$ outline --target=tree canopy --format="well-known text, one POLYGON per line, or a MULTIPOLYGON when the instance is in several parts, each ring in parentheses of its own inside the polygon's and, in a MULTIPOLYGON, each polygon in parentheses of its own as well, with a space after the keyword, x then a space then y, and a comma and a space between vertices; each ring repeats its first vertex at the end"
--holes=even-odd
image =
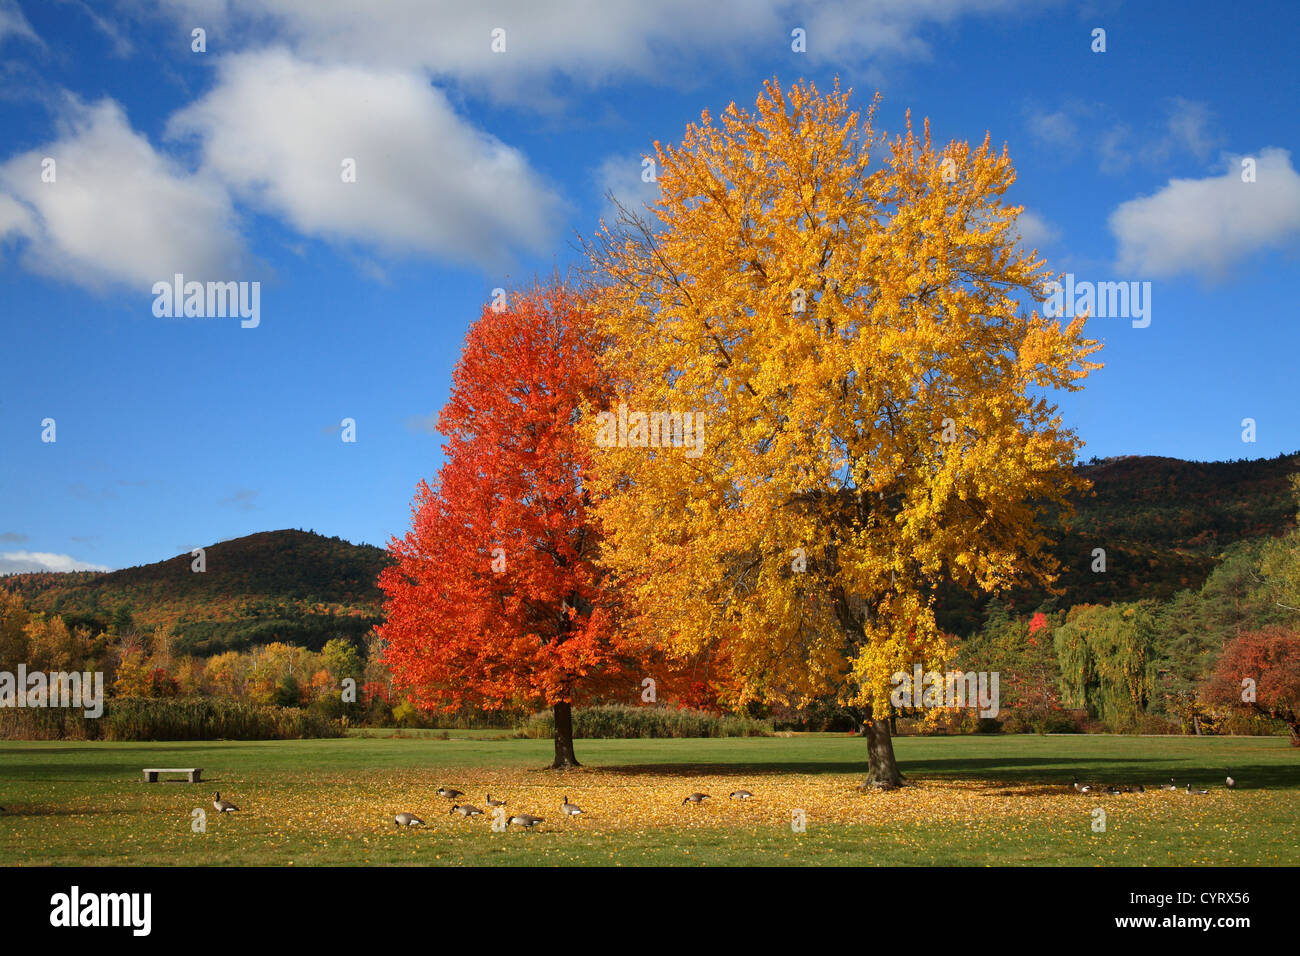
MULTIPOLYGON (((938 649, 932 597, 941 582, 994 591, 1023 576, 1053 571, 1039 520, 1045 502, 1061 504, 1079 484, 1070 470, 1079 441, 1063 426, 1047 391, 1079 388, 1097 345, 1084 339, 1082 317, 1066 326, 1022 309, 1021 298, 1041 298, 1048 275, 1035 253, 1019 249, 1015 208, 1001 199, 1015 178, 1008 155, 954 141, 941 150, 910 128, 887 144, 837 87, 827 96, 805 81, 786 89, 767 82, 753 112, 731 105, 716 123, 707 111, 678 146, 655 144, 661 196, 647 221, 626 211, 589 246, 596 270, 594 301, 604 369, 621 403, 643 412, 680 410, 703 416, 705 446, 698 458, 680 447, 601 447, 597 461, 598 516, 609 534, 605 557, 635 598, 639 627, 684 653, 724 645, 735 673, 734 704, 756 699, 804 701, 829 692, 883 714, 893 674, 938 649)), ((872 720, 872 780, 892 784, 899 778, 887 737, 872 720)))

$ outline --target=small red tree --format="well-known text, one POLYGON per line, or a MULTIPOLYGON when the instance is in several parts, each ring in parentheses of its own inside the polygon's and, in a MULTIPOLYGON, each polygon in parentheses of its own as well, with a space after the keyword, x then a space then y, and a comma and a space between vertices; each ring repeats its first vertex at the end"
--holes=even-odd
POLYGON ((420 482, 414 504, 412 530, 388 546, 396 562, 379 579, 387 597, 387 622, 379 629, 396 683, 423 709, 455 710, 466 702, 487 708, 543 704, 554 708, 554 768, 577 766, 572 739, 572 703, 620 684, 626 692, 636 685, 615 624, 616 601, 595 561, 600 536, 588 517, 588 491, 584 481, 592 452, 573 427, 585 402, 604 405, 602 378, 595 367, 593 337, 579 298, 559 286, 518 295, 503 312, 487 308, 468 333, 463 353, 454 372, 452 394, 439 419, 445 461, 435 488, 420 482))
POLYGON ((1300 746, 1300 633, 1282 626, 1270 626, 1257 631, 1243 633, 1228 642, 1204 691, 1206 703, 1224 706, 1243 707, 1265 716, 1282 721, 1290 729, 1292 746, 1300 746))

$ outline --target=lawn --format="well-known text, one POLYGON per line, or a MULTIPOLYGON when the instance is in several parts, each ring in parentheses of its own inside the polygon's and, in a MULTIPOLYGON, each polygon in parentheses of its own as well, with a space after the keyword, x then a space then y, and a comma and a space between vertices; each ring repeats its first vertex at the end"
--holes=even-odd
POLYGON ((218 864, 303 865, 377 864, 494 865, 643 864, 891 865, 928 864, 1023 865, 1300 864, 1300 753, 1283 738, 1145 738, 1100 736, 903 738, 895 746, 910 786, 897 791, 858 793, 866 743, 841 735, 692 740, 578 741, 582 769, 559 773, 540 769, 549 759, 550 741, 516 740, 495 732, 450 731, 446 740, 438 734, 356 735, 341 740, 148 743, 0 742, 0 860, 9 865, 218 864), (546 821, 535 832, 493 832, 490 819, 448 815, 451 803, 433 793, 441 784, 460 788, 481 808, 487 791, 546 821), (140 769, 147 766, 201 766, 210 784, 143 784, 140 769), (1084 781, 1146 786, 1146 793, 1078 795, 1067 786, 1076 773, 1084 781), (1212 789, 1205 797, 1155 790, 1168 777, 1212 789), (427 828, 397 831, 391 817, 403 809, 421 815, 427 828), (219 816, 211 808, 212 792, 218 789, 242 811, 219 816), (587 811, 577 820, 564 820, 558 807, 565 795, 587 811), (698 789, 716 798, 699 805, 682 805, 683 796, 698 789), (193 809, 206 811, 206 833, 191 830, 193 809), (741 787, 755 792, 752 801, 729 801, 726 794, 741 787), (807 831, 793 832, 793 811, 803 810, 807 831), (1232 792, 1222 786, 1228 766, 1240 785, 1232 792), (1105 832, 1093 831, 1096 809, 1105 811, 1105 832))

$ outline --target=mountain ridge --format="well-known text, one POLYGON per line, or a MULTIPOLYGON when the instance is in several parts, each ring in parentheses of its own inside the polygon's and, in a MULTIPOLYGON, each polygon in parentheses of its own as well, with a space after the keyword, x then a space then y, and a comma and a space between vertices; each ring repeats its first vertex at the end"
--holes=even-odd
MULTIPOLYGON (((128 624, 146 631, 164 625, 176 635, 175 652, 203 655, 281 640, 317 649, 333 635, 361 642, 382 616, 382 594, 375 579, 390 560, 385 549, 296 529, 257 532, 205 547, 206 572, 192 572, 190 554, 108 572, 27 572, 0 577, 0 586, 20 593, 31 609, 61 614, 70 626, 85 625, 93 630, 128 624)), ((1076 502, 1077 512, 1052 549, 1062 564, 1060 606, 1153 598, 1164 600, 1183 588, 1199 588, 1224 550, 1239 540, 1282 534, 1294 521, 1296 508, 1286 477, 1300 467, 1300 453, 1222 462, 1198 462, 1160 456, 1118 456, 1075 465, 1078 472, 1093 482, 1093 492, 1076 502), (1093 552, 1099 546, 1107 551, 1107 573, 1092 572, 1093 552)), ((946 628, 960 634, 977 625, 988 599, 948 594, 942 602, 940 620, 946 628)), ((1041 590, 1023 588, 1008 595, 1008 605, 1029 610, 1051 597, 1041 590)))

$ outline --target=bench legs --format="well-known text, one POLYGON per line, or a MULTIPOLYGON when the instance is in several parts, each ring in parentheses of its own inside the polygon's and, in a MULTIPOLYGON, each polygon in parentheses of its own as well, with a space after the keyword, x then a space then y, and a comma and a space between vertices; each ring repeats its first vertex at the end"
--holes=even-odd
MULTIPOLYGON (((197 783, 201 782, 201 768, 197 768, 190 770, 186 770, 188 783, 197 783)), ((158 782, 158 775, 160 771, 156 770, 144 770, 145 783, 154 783, 158 782)))

